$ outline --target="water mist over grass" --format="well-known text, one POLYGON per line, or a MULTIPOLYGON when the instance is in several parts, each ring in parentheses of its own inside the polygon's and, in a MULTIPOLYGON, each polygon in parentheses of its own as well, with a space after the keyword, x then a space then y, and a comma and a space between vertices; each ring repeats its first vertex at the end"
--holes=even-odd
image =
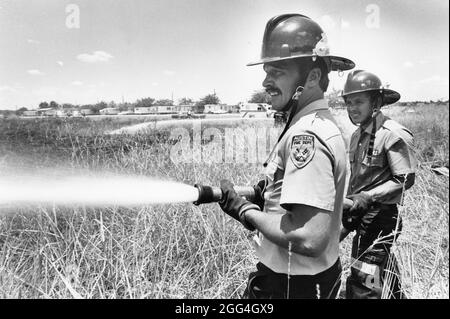
POLYGON ((155 180, 144 176, 135 177, 114 175, 106 176, 74 176, 52 177, 35 175, 29 176, 0 176, 0 205, 17 204, 25 203, 30 204, 36 203, 45 204, 59 204, 101 206, 110 206, 114 205, 125 206, 130 206, 184 202, 194 202, 198 197, 198 191, 195 187, 175 182, 155 180))

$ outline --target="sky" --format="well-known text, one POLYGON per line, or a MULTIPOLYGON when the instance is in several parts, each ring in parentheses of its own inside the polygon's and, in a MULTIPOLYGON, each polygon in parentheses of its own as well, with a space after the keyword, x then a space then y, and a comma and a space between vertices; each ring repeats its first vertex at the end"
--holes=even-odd
MULTIPOLYGON (((101 101, 132 102, 148 96, 157 99, 172 98, 176 101, 184 97, 195 100, 215 92, 223 103, 234 104, 248 100, 253 92, 262 88, 264 73, 261 65, 249 67, 245 65, 259 58, 265 23, 273 16, 285 13, 300 13, 310 17, 321 25, 327 35, 332 53, 354 60, 357 69, 365 69, 378 75, 384 83, 401 93, 403 101, 449 99, 449 2, 445 0, 276 0, 6 0, 0 0, 0 109, 37 108, 40 102, 54 100, 59 103, 88 104, 101 101)), ((330 89, 342 89, 346 74, 331 73, 330 89)))

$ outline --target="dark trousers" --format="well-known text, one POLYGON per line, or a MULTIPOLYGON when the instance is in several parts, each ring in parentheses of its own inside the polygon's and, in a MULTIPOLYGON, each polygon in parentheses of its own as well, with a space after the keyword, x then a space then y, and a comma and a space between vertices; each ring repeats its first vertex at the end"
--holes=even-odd
POLYGON ((315 275, 290 275, 288 280, 287 274, 276 273, 261 263, 256 264, 257 270, 249 275, 247 287, 242 298, 251 299, 336 299, 340 287, 342 270, 339 257, 335 264, 328 269, 315 275))
POLYGON ((346 282, 346 299, 381 299, 382 297, 390 299, 403 299, 404 296, 401 290, 400 275, 396 259, 391 252, 392 245, 401 232, 402 224, 400 219, 397 226, 398 212, 396 205, 382 205, 378 204, 373 206, 365 213, 353 239, 352 248, 351 272, 346 282))

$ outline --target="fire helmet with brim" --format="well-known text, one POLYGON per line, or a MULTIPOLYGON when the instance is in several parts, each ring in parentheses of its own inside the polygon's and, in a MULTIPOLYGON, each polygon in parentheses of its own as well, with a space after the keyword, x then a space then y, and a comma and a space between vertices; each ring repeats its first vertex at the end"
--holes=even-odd
POLYGON ((349 59, 329 54, 329 48, 326 36, 321 27, 309 17, 298 14, 284 14, 273 17, 267 22, 265 31, 264 33, 260 60, 247 64, 249 66, 291 59, 311 57, 312 59, 319 57, 323 59, 327 65, 329 71, 342 71, 349 70, 355 67, 354 62, 349 59))
POLYGON ((355 93, 367 92, 374 91, 378 91, 382 98, 382 106, 392 104, 400 100, 401 95, 394 90, 390 89, 384 87, 379 77, 374 74, 364 70, 354 70, 349 73, 341 96, 345 97, 355 93))

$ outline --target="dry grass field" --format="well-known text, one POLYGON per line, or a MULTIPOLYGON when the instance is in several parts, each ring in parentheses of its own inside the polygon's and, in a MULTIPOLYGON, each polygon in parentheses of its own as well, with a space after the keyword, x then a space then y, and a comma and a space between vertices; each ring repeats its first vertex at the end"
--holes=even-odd
MULTIPOLYGON (((195 206, 190 203, 182 204, 97 208, 77 206, 0 207, 0 298, 239 298, 243 291, 248 273, 253 269, 256 259, 250 241, 252 234, 223 214, 217 204, 195 206)), ((159 178, 192 184, 199 182, 217 186, 221 178, 227 178, 240 185, 251 185, 261 177, 261 161, 257 163, 215 162, 210 160, 217 147, 208 148, 213 141, 207 138, 201 141, 203 161, 198 162, 178 163, 171 160, 170 153, 176 141, 171 134, 176 125, 129 134, 110 135, 105 133, 126 125, 139 124, 142 120, 119 123, 112 119, 91 121, 87 118, 62 119, 0 119, 0 174, 91 174, 98 171, 159 178)), ((404 108, 391 108, 386 110, 387 114, 412 130, 416 138, 416 153, 420 163, 415 185, 406 195, 405 204, 400 210, 404 220, 404 231, 394 249, 399 260, 405 290, 409 298, 449 298, 449 256, 448 249, 449 233, 449 181, 447 177, 437 175, 430 170, 431 165, 448 165, 449 155, 449 105, 435 106, 431 105, 409 112, 404 108)), ((342 243, 341 253, 345 278, 349 272, 351 235, 342 243)), ((352 127, 343 111, 334 111, 346 138, 350 137, 352 127)), ((238 127, 268 129, 272 122, 256 121, 240 122, 238 127)), ((215 122, 201 126, 201 130, 214 128, 221 132, 227 127, 236 127, 237 124, 215 122)), ((193 131, 187 123, 184 128, 193 131)))

